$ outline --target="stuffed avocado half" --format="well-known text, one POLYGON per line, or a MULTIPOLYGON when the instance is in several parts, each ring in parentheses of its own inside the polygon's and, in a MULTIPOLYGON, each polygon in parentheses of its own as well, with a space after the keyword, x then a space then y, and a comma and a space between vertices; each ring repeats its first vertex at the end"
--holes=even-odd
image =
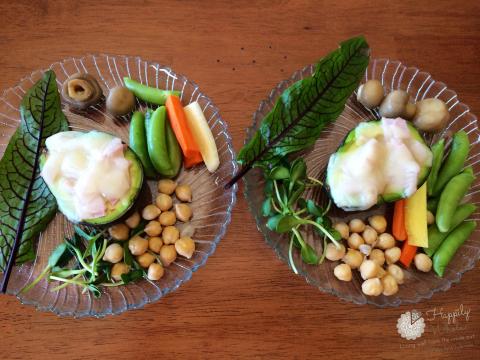
POLYGON ((392 202, 413 195, 419 186, 423 184, 428 176, 432 162, 432 154, 419 132, 408 122, 401 118, 391 119, 383 118, 378 121, 363 122, 348 133, 344 141, 330 158, 328 163, 326 181, 332 198, 337 206, 347 211, 365 210, 379 203, 386 202, 392 202))
POLYGON ((41 175, 56 199, 60 210, 70 221, 77 223, 84 223, 94 225, 105 225, 116 221, 132 207, 142 187, 144 177, 142 165, 133 151, 129 148, 118 138, 107 133, 96 131, 87 132, 69 131, 56 134, 46 140, 46 151, 40 158, 41 175))

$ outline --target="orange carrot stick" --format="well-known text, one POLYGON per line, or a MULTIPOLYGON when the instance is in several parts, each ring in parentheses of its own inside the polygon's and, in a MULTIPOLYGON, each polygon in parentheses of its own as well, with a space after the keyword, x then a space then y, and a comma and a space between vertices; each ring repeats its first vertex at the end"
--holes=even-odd
POLYGON ((186 168, 191 167, 203 161, 199 148, 192 135, 187 123, 182 105, 178 97, 173 95, 168 95, 166 102, 166 107, 170 123, 184 155, 185 159, 184 163, 186 168))
POLYGON ((403 199, 396 202, 395 201, 394 210, 392 225, 392 230, 393 236, 397 239, 395 240, 403 241, 407 239, 407 235, 405 223, 405 200, 403 199))
POLYGON ((406 267, 409 267, 412 261, 415 256, 417 251, 417 247, 409 244, 408 239, 404 243, 402 249, 399 261, 406 267))

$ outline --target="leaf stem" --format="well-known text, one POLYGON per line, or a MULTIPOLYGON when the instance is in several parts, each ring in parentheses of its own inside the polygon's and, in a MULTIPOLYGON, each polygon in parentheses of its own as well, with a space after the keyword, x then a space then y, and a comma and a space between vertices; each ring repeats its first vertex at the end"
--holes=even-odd
POLYGON ((293 249, 294 233, 293 233, 290 240, 288 258, 289 256, 289 262, 291 267, 294 272, 294 273, 298 275, 298 271, 294 263, 293 256, 293 249))
POLYGON ((30 284, 21 289, 19 293, 24 293, 28 291, 32 288, 41 280, 42 280, 51 269, 50 265, 49 267, 48 265, 39 275, 38 277, 33 280, 30 284))
POLYGON ((317 223, 311 220, 305 219, 298 217, 301 220, 306 224, 310 224, 310 225, 314 226, 320 230, 335 244, 337 248, 340 248, 340 245, 333 237, 324 227, 317 223))
POLYGON ((279 203, 283 210, 282 212, 284 212, 286 207, 285 202, 284 204, 283 200, 280 195, 278 187, 277 182, 275 179, 273 182, 277 199, 279 203))
MULTIPOLYGON (((62 284, 50 290, 52 291, 50 292, 58 291, 73 283, 67 282, 66 281, 62 284)), ((68 279, 76 282, 74 283, 78 285, 79 285, 79 281, 78 284, 77 284, 76 280, 82 276, 82 274, 79 274, 77 275, 71 279, 68 279)), ((53 276, 49 277, 52 278, 52 277, 53 276)))
POLYGON ((323 182, 319 181, 319 180, 309 176, 308 179, 310 181, 314 183, 315 183, 320 186, 324 186, 323 182))
POLYGON ((277 207, 275 202, 273 198, 271 198, 270 197, 272 206, 276 212, 281 213, 283 212, 277 207))

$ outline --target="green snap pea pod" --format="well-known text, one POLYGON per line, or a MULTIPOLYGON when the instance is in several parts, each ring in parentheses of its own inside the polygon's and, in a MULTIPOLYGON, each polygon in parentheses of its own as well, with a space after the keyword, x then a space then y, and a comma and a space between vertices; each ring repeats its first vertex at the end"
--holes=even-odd
POLYGON ((133 92, 136 97, 146 102, 159 105, 164 105, 168 96, 173 95, 179 96, 181 92, 177 91, 164 90, 144 85, 128 77, 124 77, 124 84, 129 90, 133 92))
POLYGON ((470 145, 467 133, 463 130, 454 134, 451 149, 449 154, 446 160, 441 168, 436 182, 434 188, 432 195, 438 195, 446 185, 449 181, 451 179, 460 172, 463 167, 468 155, 470 145))
POLYGON ((155 169, 159 174, 164 175, 172 172, 172 168, 168 154, 166 138, 167 120, 166 113, 166 109, 164 106, 160 106, 153 112, 146 125, 147 143, 148 154, 155 169))
POLYGON ((438 276, 442 277, 445 271, 445 269, 459 248, 469 237, 476 227, 476 221, 465 221, 451 232, 443 242, 439 248, 435 253, 433 257, 433 268, 435 272, 438 276))
POLYGON ((441 232, 447 232, 451 227, 453 214, 468 190, 475 178, 476 177, 467 170, 452 178, 447 184, 441 194, 436 214, 436 224, 441 232))
MULTIPOLYGON (((432 257, 443 241, 452 231, 442 233, 434 223, 428 227, 428 248, 424 248, 424 252, 430 257, 432 257)), ((461 204, 456 210, 452 218, 451 229, 454 229, 470 216, 475 210, 476 206, 472 204, 461 204)))
POLYGON ((140 160, 143 166, 145 174, 148 178, 154 178, 156 174, 155 170, 148 154, 146 133, 145 120, 144 114, 142 112, 136 111, 132 116, 130 124, 129 141, 129 147, 133 150, 140 160))
POLYGON ((167 149, 170 162, 171 166, 171 171, 162 175, 170 177, 175 177, 180 170, 182 163, 182 153, 179 145, 175 135, 168 121, 167 120, 166 129, 166 137, 167 149))
POLYGON ((470 166, 466 168, 461 172, 466 173, 467 173, 473 176, 474 176, 474 172, 472 167, 470 166))
POLYGON ((433 195, 435 183, 437 179, 440 168, 443 160, 445 144, 445 140, 443 138, 436 143, 431 147, 432 155, 433 153, 432 166, 427 181, 427 191, 429 196, 433 195))
POLYGON ((439 199, 439 197, 432 197, 427 200, 427 209, 433 213, 434 214, 436 213, 438 205, 439 199))

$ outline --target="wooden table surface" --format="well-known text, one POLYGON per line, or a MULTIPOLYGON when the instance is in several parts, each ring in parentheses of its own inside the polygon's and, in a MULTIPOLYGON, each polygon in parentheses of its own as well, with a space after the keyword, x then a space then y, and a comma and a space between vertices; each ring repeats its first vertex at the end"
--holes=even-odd
MULTIPOLYGON (((374 57, 390 57, 427 70, 437 79, 446 82, 473 111, 480 115, 480 16, 480 2, 473 0, 456 1, 397 1, 388 6, 386 1, 208 1, 132 1, 130 5, 121 1, 2 1, 0 5, 0 89, 14 86, 20 78, 57 60, 89 53, 102 53, 137 55, 166 64, 197 82, 214 101, 229 125, 236 150, 242 146, 245 131, 258 104, 279 81, 336 47, 338 42, 355 34, 364 34, 372 47, 374 57)), ((265 243, 247 209, 241 186, 231 225, 215 253, 190 281, 173 293, 143 309, 101 319, 82 319, 60 318, 50 313, 41 313, 10 296, 0 296, 0 358, 98 359, 107 357, 136 359, 159 358, 360 358, 473 358, 480 353, 480 292, 478 266, 464 275, 462 281, 447 292, 434 295, 432 299, 418 304, 385 309, 350 304, 319 291, 291 272, 265 243), (396 325, 399 315, 408 310, 453 312, 461 306, 469 315, 452 324, 438 316, 427 323, 424 335, 415 341, 403 340, 397 332, 396 325)))

